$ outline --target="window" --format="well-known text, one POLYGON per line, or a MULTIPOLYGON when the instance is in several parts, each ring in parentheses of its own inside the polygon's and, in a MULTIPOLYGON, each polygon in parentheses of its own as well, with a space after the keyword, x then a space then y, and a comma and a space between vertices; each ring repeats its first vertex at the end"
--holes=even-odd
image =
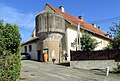
POLYGON ((102 44, 103 42, 104 41, 99 42, 102 44))
POLYGON ((78 37, 78 46, 80 43, 80 39, 78 37))
POLYGON ((74 45, 75 44, 71 43, 71 47, 74 47, 74 45))
POLYGON ((24 47, 25 51, 26 53, 27 51, 27 46, 24 47))
POLYGON ((32 49, 32 45, 29 45, 29 50, 31 53, 32 49))

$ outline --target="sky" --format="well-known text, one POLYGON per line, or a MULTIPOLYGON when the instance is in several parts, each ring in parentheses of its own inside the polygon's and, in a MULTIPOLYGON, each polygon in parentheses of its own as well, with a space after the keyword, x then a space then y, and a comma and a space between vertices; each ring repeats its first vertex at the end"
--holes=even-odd
POLYGON ((13 24, 18 24, 20 33, 22 38, 21 42, 24 42, 30 39, 31 39, 31 35, 33 30, 35 26, 35 18, 36 14, 40 13, 44 8, 46 3, 47 3, 57 8, 59 8, 59 6, 64 6, 66 12, 76 17, 81 16, 83 16, 84 21, 90 23, 96 23, 97 26, 100 26, 101 30, 103 30, 105 32, 109 31, 109 27, 111 27, 113 26, 112 22, 119 22, 120 20, 120 0, 0 0, 0 19, 3 19, 5 22, 13 24))

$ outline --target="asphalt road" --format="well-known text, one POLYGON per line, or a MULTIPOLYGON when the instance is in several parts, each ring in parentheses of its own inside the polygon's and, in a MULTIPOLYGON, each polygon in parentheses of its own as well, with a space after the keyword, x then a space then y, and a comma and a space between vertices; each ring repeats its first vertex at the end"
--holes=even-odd
POLYGON ((18 81, 120 81, 120 76, 112 74, 108 75, 110 76, 105 76, 105 72, 98 70, 90 70, 74 69, 72 68, 59 65, 44 63, 38 62, 27 60, 23 60, 22 63, 22 69, 20 77, 18 81))

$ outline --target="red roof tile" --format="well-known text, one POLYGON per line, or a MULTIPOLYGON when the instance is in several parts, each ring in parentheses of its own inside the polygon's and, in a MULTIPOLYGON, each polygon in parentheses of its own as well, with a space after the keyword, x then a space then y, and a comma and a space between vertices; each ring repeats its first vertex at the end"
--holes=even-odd
POLYGON ((47 5, 53 10, 58 13, 61 14, 63 14, 66 20, 71 21, 75 23, 79 23, 87 30, 100 36, 104 37, 108 39, 109 39, 111 38, 107 37, 103 31, 97 28, 96 28, 93 26, 89 24, 88 23, 81 20, 65 12, 63 12, 60 10, 48 4, 45 5, 47 5))

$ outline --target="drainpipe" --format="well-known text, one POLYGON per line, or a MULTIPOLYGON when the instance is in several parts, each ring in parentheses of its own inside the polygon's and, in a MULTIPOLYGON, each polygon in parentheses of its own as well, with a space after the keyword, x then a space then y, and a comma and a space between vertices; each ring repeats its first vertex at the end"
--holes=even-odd
POLYGON ((80 32, 80 23, 78 23, 77 36, 77 51, 80 50, 81 50, 81 45, 80 32))

